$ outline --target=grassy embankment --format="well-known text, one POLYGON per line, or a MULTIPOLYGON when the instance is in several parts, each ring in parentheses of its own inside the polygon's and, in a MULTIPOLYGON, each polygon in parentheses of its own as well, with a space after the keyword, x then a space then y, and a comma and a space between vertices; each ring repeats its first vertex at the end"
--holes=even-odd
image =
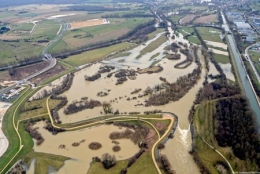
POLYGON ((255 51, 249 51, 250 56, 252 60, 254 63, 254 65, 258 73, 260 74, 260 66, 259 61, 260 63, 259 59, 260 57, 260 53, 259 53, 255 51))
POLYGON ((56 52, 60 52, 64 50, 68 50, 73 49, 91 44, 96 43, 103 41, 108 41, 112 39, 116 39, 121 36, 125 34, 132 29, 141 24, 149 21, 149 18, 132 18, 128 19, 116 18, 114 19, 107 19, 111 22, 110 24, 93 26, 86 27, 75 29, 70 30, 67 32, 65 34, 50 50, 51 53, 56 52))
MULTIPOLYGON (((1 163, 0 164, 0 173, 1 171, 4 173, 18 160, 29 155, 33 152, 33 142, 31 137, 30 136, 24 129, 23 123, 22 122, 18 122, 19 116, 21 114, 20 107, 24 105, 24 104, 28 99, 35 91, 31 91, 26 89, 22 92, 20 96, 13 104, 8 110, 5 115, 3 121, 3 131, 7 138, 10 143, 8 148, 4 155, 0 158, 1 163), (21 137, 22 143, 20 144, 24 145, 20 152, 15 156, 15 155, 19 150, 19 139, 14 127, 14 126, 17 127, 21 137), (2 171, 3 168, 9 163, 9 165, 2 171), (14 125, 12 124, 13 122, 13 117, 14 119, 14 125)), ((48 168, 44 167, 45 166, 45 162, 40 160, 39 164, 45 168, 40 170, 36 170, 36 173, 47 173, 48 169, 48 168)), ((53 158, 62 159, 64 161, 68 158, 57 156, 54 158, 53 155, 45 154, 45 159, 53 159, 53 158)), ((42 153, 40 154, 34 152, 36 154, 35 157, 36 161, 41 159, 38 158, 42 157, 42 153)))
POLYGON ((244 161, 237 158, 233 153, 231 148, 229 147, 220 147, 214 137, 214 133, 217 123, 214 119, 214 116, 218 100, 214 100, 216 101, 208 101, 203 103, 198 106, 197 106, 195 114, 193 119, 195 131, 195 142, 196 152, 199 158, 203 164, 210 172, 211 173, 218 173, 214 166, 217 162, 222 161, 220 162, 225 162, 223 158, 212 149, 206 144, 203 142, 202 138, 208 143, 214 147, 224 155, 225 157, 230 163, 235 171, 240 171, 246 166, 253 171, 255 169, 253 165, 252 164, 251 166, 249 161, 244 161))

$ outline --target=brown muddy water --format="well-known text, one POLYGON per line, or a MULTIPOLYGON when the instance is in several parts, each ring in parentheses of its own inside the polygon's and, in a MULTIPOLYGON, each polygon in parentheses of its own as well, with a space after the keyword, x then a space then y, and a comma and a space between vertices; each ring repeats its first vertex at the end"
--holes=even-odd
MULTIPOLYGON (((194 62, 187 69, 175 69, 174 65, 184 60, 185 56, 181 54, 181 60, 168 60, 163 53, 165 47, 175 41, 189 44, 180 33, 178 37, 174 40, 170 39, 157 48, 151 52, 147 53, 137 60, 136 58, 140 53, 140 51, 164 33, 160 33, 156 37, 145 44, 137 47, 130 51, 130 56, 104 60, 89 67, 81 70, 76 73, 71 88, 62 95, 66 95, 70 103, 83 97, 87 97, 91 99, 99 100, 100 102, 107 101, 114 101, 111 103, 114 110, 118 109, 120 113, 123 112, 131 112, 135 111, 142 112, 156 109, 160 109, 165 112, 172 112, 178 116, 178 128, 175 133, 174 139, 169 140, 166 144, 166 148, 161 153, 166 154, 174 170, 178 173, 199 173, 199 170, 189 152, 191 149, 191 141, 190 124, 188 120, 188 114, 198 91, 203 82, 205 74, 205 69, 203 69, 200 80, 183 98, 176 102, 172 102, 163 106, 157 106, 147 107, 134 105, 144 103, 145 97, 134 100, 126 101, 127 97, 137 97, 139 93, 131 95, 130 93, 136 89, 142 88, 141 94, 148 86, 153 87, 161 83, 158 77, 165 77, 169 83, 175 82, 178 78, 191 72, 198 66, 194 62), (90 76, 96 73, 100 66, 108 65, 112 65, 119 69, 129 69, 146 68, 156 61, 165 69, 159 73, 147 74, 138 74, 135 80, 128 80, 120 85, 115 85, 116 81, 116 77, 106 78, 107 73, 102 74, 101 78, 93 82, 85 81, 84 76, 86 75, 90 76), (104 97, 98 97, 97 93, 102 91, 110 94, 104 97), (151 60, 150 58, 158 52, 160 53, 157 57, 151 60)), ((92 156, 101 156, 103 153, 108 152, 113 154, 112 149, 113 145, 108 137, 109 133, 119 129, 113 126, 101 126, 89 129, 62 133, 54 136, 42 128, 42 123, 38 123, 39 129, 46 141, 40 146, 34 147, 37 152, 42 152, 49 153, 71 157, 72 159, 65 162, 65 164, 58 172, 54 171, 49 173, 68 173, 75 172, 74 168, 87 172, 92 156), (87 148, 88 144, 94 141, 98 141, 103 144, 103 148, 97 151, 92 151, 87 148), (73 147, 70 145, 83 139, 87 141, 78 147, 73 147), (62 144, 66 144, 66 149, 57 149, 62 144)), ((102 109, 101 107, 95 107, 97 108, 84 110, 75 114, 65 115, 62 108, 59 112, 62 123, 71 123, 100 116, 102 109)), ((117 160, 125 159, 130 157, 138 151, 138 147, 129 140, 120 140, 121 151, 116 153, 117 160)), ((214 74, 218 73, 213 65, 210 64, 210 72, 214 74)), ((169 38, 173 35, 173 31, 169 28, 171 35, 169 38)))
POLYGON ((114 154, 117 160, 122 160, 127 159, 131 157, 139 151, 139 147, 133 143, 130 139, 123 139, 117 140, 121 149, 119 152, 113 152, 112 148, 114 145, 109 137, 109 133, 116 131, 124 131, 125 128, 120 129, 118 127, 111 125, 102 125, 85 129, 60 133, 56 135, 53 135, 49 132, 43 128, 45 122, 39 122, 33 127, 39 127, 38 131, 41 133, 45 140, 40 146, 34 145, 34 149, 36 152, 40 152, 49 153, 69 157, 72 159, 66 161, 64 166, 58 171, 52 171, 49 173, 58 173, 56 174, 71 173, 71 172, 80 174, 87 173, 88 170, 93 157, 96 156, 101 157, 105 153, 114 154), (102 144, 102 148, 98 150, 90 150, 88 146, 92 142, 98 142, 102 144), (86 140, 77 147, 72 146, 72 143, 81 141, 86 140), (61 145, 65 145, 65 149, 58 148, 61 145))

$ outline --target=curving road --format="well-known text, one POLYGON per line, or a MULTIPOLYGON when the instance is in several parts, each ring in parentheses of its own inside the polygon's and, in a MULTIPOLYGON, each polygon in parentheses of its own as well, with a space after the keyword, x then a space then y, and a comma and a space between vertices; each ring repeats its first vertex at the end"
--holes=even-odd
POLYGON ((250 64, 257 78, 259 83, 260 83, 260 76, 255 67, 254 64, 249 55, 248 50, 252 47, 256 45, 259 45, 260 43, 259 41, 258 43, 256 43, 247 47, 245 51, 245 53, 250 64))
POLYGON ((55 66, 57 61, 56 60, 56 59, 51 56, 51 55, 47 53, 50 48, 63 36, 65 31, 69 29, 69 24, 66 23, 58 19, 55 20, 60 23, 61 23, 61 30, 54 39, 55 40, 50 41, 42 51, 42 55, 49 60, 50 60, 50 65, 47 67, 34 74, 31 75, 23 79, 8 87, 1 90, 0 91, 0 95, 1 95, 9 91, 18 85, 24 83, 30 79, 35 77, 49 70, 55 66))

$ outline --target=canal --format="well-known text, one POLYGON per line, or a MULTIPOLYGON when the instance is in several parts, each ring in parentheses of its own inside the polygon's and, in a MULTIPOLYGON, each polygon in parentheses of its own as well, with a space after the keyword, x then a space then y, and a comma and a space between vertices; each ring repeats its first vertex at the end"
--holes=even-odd
MULTIPOLYGON (((232 36, 229 34, 228 33, 227 37, 230 44, 231 50, 234 56, 236 64, 241 81, 247 98, 248 98, 251 108, 254 112, 257 118, 257 121, 260 126, 260 109, 255 95, 253 90, 247 77, 247 73, 243 67, 242 61, 238 52, 236 48, 235 43, 232 36)), ((226 20, 223 14, 222 12, 223 24, 223 26, 227 33, 229 31, 228 24, 227 26, 226 20)))

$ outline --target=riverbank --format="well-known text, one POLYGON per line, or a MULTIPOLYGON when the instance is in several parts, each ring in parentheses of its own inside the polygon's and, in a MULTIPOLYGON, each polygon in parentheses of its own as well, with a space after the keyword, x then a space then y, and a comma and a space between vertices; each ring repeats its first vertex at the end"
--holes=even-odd
POLYGON ((7 139, 2 130, 2 124, 4 115, 7 110, 11 105, 12 104, 8 103, 0 102, 0 157, 4 154, 7 149, 9 145, 8 139, 7 139))

